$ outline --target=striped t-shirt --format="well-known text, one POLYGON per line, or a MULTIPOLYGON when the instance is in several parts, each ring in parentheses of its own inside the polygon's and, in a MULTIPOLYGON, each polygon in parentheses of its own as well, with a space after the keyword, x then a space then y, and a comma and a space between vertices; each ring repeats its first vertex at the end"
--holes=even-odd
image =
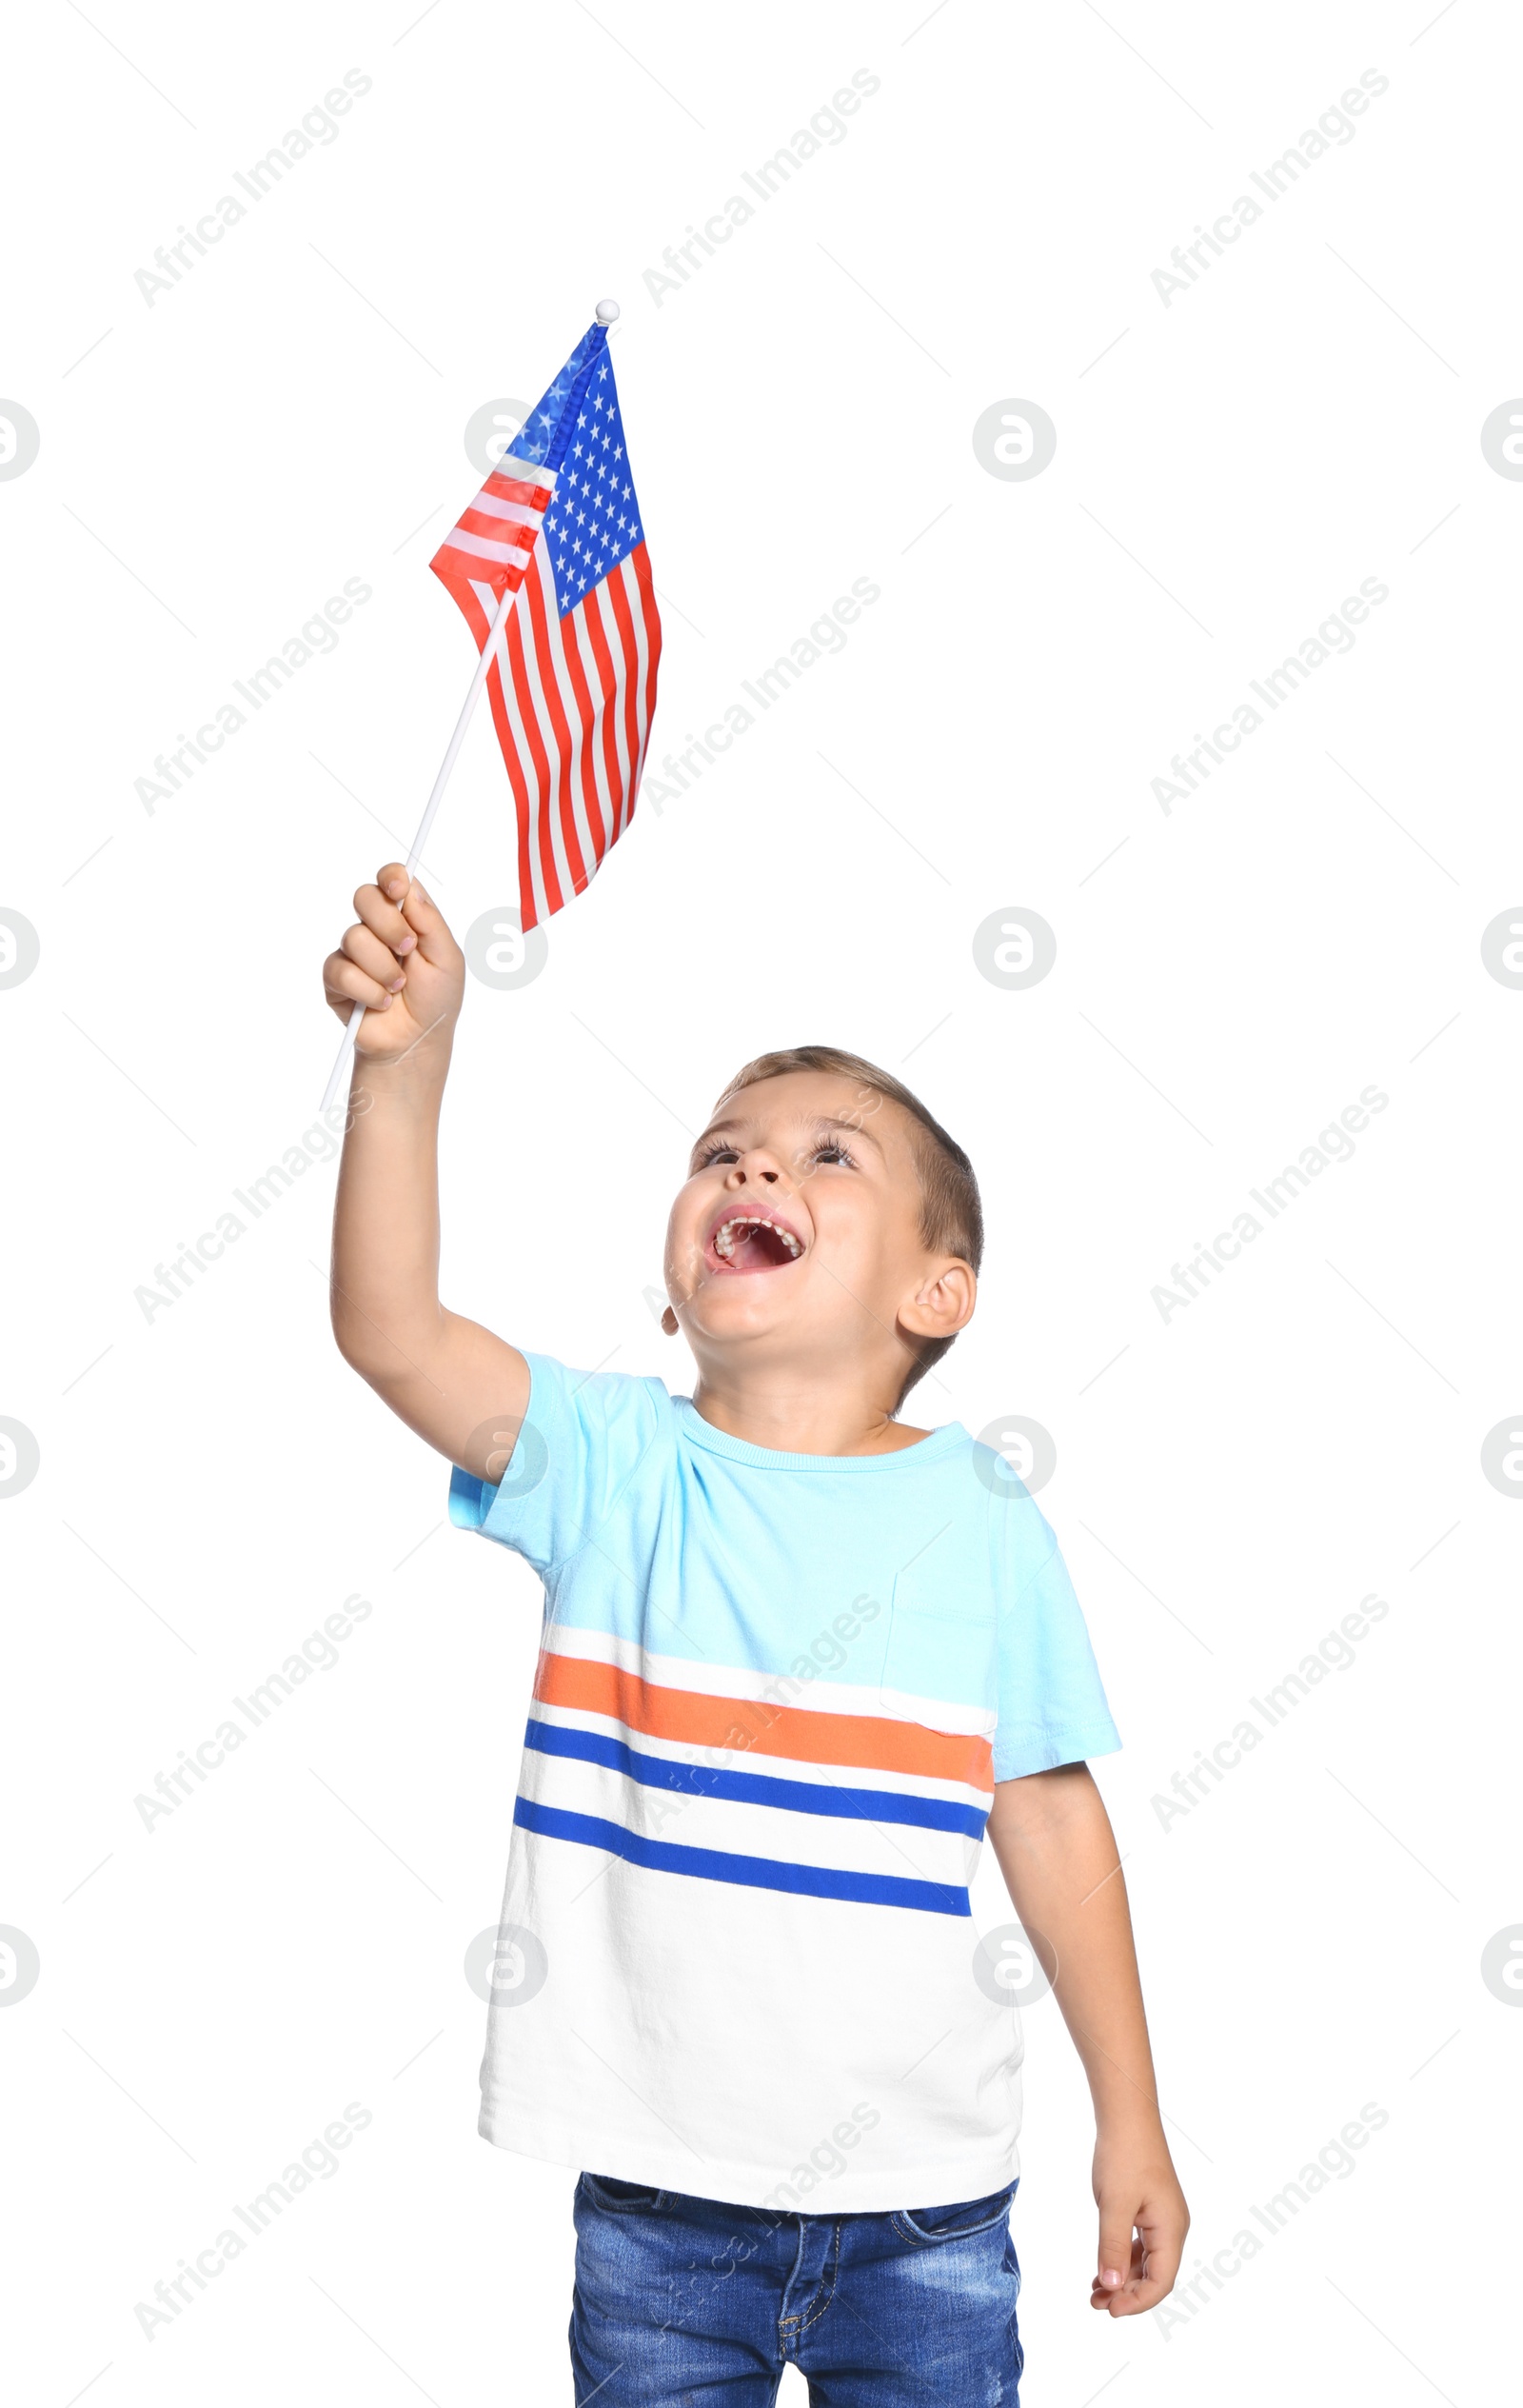
POLYGON ((955 1423, 893 1454, 821 1457, 762 1448, 722 1433, 657 1379, 579 1372, 533 1353, 527 1417, 500 1486, 453 1471, 450 1518, 523 1554, 545 1584, 542 1643, 525 1737, 492 1989, 479 2131, 494 2144, 628 2180, 753 2206, 829 2215, 979 2198, 1015 2179, 1020 2107, 1019 2018, 981 1961, 968 1899, 995 1783, 1118 1747, 1082 1618, 1050 1527, 1002 1460, 955 1423))

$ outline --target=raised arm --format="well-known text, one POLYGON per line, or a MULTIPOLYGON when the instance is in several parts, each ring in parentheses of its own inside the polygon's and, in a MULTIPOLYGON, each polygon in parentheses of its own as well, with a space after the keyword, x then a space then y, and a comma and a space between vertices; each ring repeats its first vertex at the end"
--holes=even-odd
POLYGON ((1093 2185, 1099 2213, 1099 2250, 1090 2304, 1118 2317, 1154 2307, 1174 2287, 1190 2219, 1163 2133, 1123 1878, 1109 1818, 1086 1764, 1077 1763, 997 1784, 987 1830, 1017 1914, 1041 1960, 1088 2078, 1098 2124, 1093 2185))
POLYGON ((331 1307, 334 1335, 344 1358, 405 1423, 447 1459, 495 1484, 502 1477, 528 1400, 529 1373, 523 1354, 479 1324, 445 1309, 439 1300, 438 1122, 464 985, 465 961, 441 913, 400 864, 389 864, 353 898, 358 920, 324 965, 325 995, 346 1025, 355 1000, 367 1005, 358 1035, 348 1125, 339 1172, 333 1236, 331 1307))

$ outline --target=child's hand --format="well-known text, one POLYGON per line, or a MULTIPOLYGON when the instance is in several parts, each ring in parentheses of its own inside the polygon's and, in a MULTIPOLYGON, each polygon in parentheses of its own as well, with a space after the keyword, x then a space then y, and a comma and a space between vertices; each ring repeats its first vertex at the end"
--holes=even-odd
POLYGON ((1160 2129, 1154 2139, 1099 2139, 1094 2159, 1094 2190, 1099 2211, 1098 2272, 1092 2285, 1091 2306, 1119 2318, 1154 2308, 1174 2287, 1191 2218, 1160 2129))
POLYGON ((433 1030, 443 1030, 446 1042, 463 999, 465 962, 441 913, 399 863, 383 866, 375 884, 360 887, 353 900, 360 923, 346 930, 340 948, 324 963, 325 996, 346 1025, 355 1000, 367 1006, 358 1029, 356 1050, 361 1058, 379 1063, 401 1060, 433 1030))

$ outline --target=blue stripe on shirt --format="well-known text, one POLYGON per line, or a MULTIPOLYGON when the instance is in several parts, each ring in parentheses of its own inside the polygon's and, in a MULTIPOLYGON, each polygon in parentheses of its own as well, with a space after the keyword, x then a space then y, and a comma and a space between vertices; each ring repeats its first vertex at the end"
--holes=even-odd
POLYGON ((642 1868, 796 1894, 971 1917, 967 1889, 900 1877, 873 1875, 801 1864, 646 1839, 602 1818, 547 1807, 520 1796, 515 1804, 514 1823, 531 1832, 602 1849, 642 1868))

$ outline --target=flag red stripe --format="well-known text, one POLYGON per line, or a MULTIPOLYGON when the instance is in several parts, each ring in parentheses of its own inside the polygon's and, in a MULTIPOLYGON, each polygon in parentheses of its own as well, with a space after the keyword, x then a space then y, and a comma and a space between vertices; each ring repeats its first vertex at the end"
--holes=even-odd
POLYGON ((605 590, 609 598, 620 635, 623 667, 622 680, 626 758, 629 764, 629 789, 621 796, 620 831, 627 823, 631 806, 633 786, 638 774, 639 736, 635 714, 635 679, 636 647, 627 593, 623 578, 616 573, 606 581, 605 590))
POLYGON ((562 845, 569 893, 579 891, 584 881, 584 867, 571 821, 569 773, 570 731, 562 702, 551 647, 551 632, 542 579, 530 579, 525 600, 525 645, 532 643, 538 673, 550 763, 548 781, 540 792, 540 854, 560 890, 560 873, 555 865, 557 838, 562 845))
MULTIPOLYGON (((470 627, 479 652, 485 648, 490 630, 490 621, 470 579, 464 574, 442 568, 437 556, 430 566, 461 609, 470 627)), ((480 581, 485 584, 490 581, 484 576, 480 581)))
POLYGON ((641 745, 640 759, 632 778, 629 810, 632 814, 654 714, 658 667, 661 648, 661 626, 646 547, 642 541, 630 553, 641 596, 643 621, 647 639, 647 658, 644 706, 644 731, 641 745))
POLYGON ((585 732, 579 768, 588 819, 595 831, 596 866, 600 866, 617 833, 619 788, 606 781, 603 754, 603 734, 611 691, 601 663, 595 631, 601 631, 602 617, 597 587, 562 625, 569 653, 573 641, 582 677, 586 682, 592 705, 591 722, 585 732))
POLYGON ((504 474, 499 468, 488 475, 482 489, 501 499, 518 503, 540 511, 547 507, 551 498, 551 488, 536 482, 504 474))
POLYGON ((623 803, 623 826, 626 827, 633 811, 646 736, 640 726, 642 640, 645 633, 642 613, 637 615, 630 598, 629 575, 625 575, 623 586, 625 599, 630 605, 630 624, 625 655, 624 683, 635 703, 635 740, 631 751, 629 773, 623 803))
MULTIPOLYGON (((552 774, 528 678, 524 653, 524 608, 522 600, 511 615, 506 627, 507 648, 518 709, 534 762, 536 776, 536 798, 531 809, 520 860, 525 856, 530 836, 538 836, 540 881, 531 880, 520 898, 524 928, 534 925, 536 882, 543 892, 548 915, 560 909, 564 902, 553 854, 549 850, 545 816, 540 804, 551 789, 552 774)), ((530 581, 532 589, 537 590, 537 581, 530 581)))
MULTIPOLYGON (((594 706, 580 648, 569 618, 560 622, 555 631, 564 658, 568 679, 577 706, 581 726, 581 748, 571 772, 580 786, 585 809, 585 826, 591 836, 594 857, 588 878, 601 865, 611 832, 604 825, 603 810, 593 773, 594 706)), ((586 626, 590 602, 582 605, 572 616, 586 626)))
POLYGON ((650 742, 656 698, 657 677, 662 643, 662 627, 647 554, 642 545, 636 567, 637 583, 640 587, 647 647, 646 679, 644 704, 644 726, 642 737, 641 759, 635 781, 637 789, 650 742))
POLYGON ((478 650, 484 647, 490 620, 479 630, 467 598, 473 586, 489 585, 496 600, 501 600, 503 593, 522 582, 532 551, 527 551, 524 560, 502 560, 459 548, 447 540, 431 561, 429 567, 457 601, 477 633, 478 650))
POLYGON ((455 534, 463 531, 492 542, 517 547, 527 552, 532 547, 537 529, 520 520, 501 517, 469 507, 462 515, 446 543, 446 547, 455 534))
MULTIPOLYGON (((521 925, 527 930, 551 914, 553 905, 540 879, 537 853, 537 838, 540 800, 545 786, 545 775, 537 771, 525 807, 520 812, 519 846, 521 925)), ((537 721, 530 723, 524 717, 524 704, 519 699, 529 691, 524 659, 521 628, 516 624, 512 631, 513 645, 512 661, 518 665, 519 678, 513 689, 512 726, 523 731, 520 740, 524 751, 537 761, 544 732, 537 721)))
POLYGON ((603 706, 600 716, 600 738, 608 794, 611 800, 613 824, 607 840, 611 844, 622 831, 625 815, 623 783, 618 757, 614 723, 619 685, 601 607, 595 608, 596 594, 590 599, 586 618, 589 642, 597 664, 603 697, 603 706))
POLYGON ((599 706, 587 768, 599 797, 606 832, 604 852, 617 841, 622 820, 623 780, 618 768, 616 746, 609 764, 609 728, 618 705, 619 672, 610 640, 605 591, 593 590, 584 608, 585 647, 598 686, 599 706))
MULTIPOLYGON (((532 892, 527 876, 526 831, 533 804, 516 737, 511 726, 503 684, 504 655, 510 656, 511 621, 487 675, 487 693, 500 746, 514 794, 518 836, 520 893, 528 898, 532 892)), ((473 627, 480 621, 479 643, 484 646, 491 632, 478 596, 472 591, 470 601, 473 627)), ((532 918, 521 923, 525 927, 533 925, 532 918)))
MULTIPOLYGON (((513 790, 518 831, 518 861, 520 892, 524 901, 524 913, 532 914, 531 888, 528 874, 527 833, 531 809, 531 798, 517 743, 511 730, 502 683, 502 649, 487 673, 487 691, 499 744, 513 790)), ((533 925, 532 916, 520 916, 524 929, 533 925)))
MULTIPOLYGON (((558 624, 552 633, 546 609, 543 584, 538 577, 526 581, 526 599, 544 703, 558 748, 555 815, 560 826, 574 891, 582 891, 588 875, 575 823, 571 781, 571 734, 563 701, 552 647, 561 641, 558 624)), ((541 850, 547 848, 551 841, 551 813, 545 813, 541 850)))

